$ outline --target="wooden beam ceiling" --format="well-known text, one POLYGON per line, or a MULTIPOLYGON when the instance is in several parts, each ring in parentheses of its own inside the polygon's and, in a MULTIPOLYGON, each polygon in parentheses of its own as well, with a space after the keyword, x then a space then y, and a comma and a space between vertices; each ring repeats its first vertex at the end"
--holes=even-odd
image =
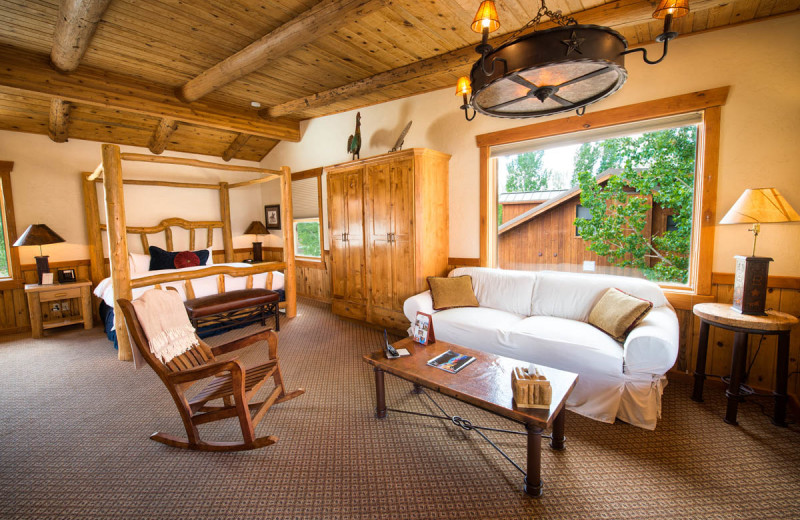
POLYGON ((159 154, 163 153, 167 146, 170 137, 178 127, 178 122, 169 118, 162 118, 153 133, 148 143, 148 147, 151 152, 155 154, 159 154))
POLYGON ((71 101, 154 116, 171 118, 180 121, 225 130, 296 142, 300 140, 299 122, 286 120, 268 120, 258 117, 256 113, 218 103, 210 104, 199 102, 189 105, 179 101, 169 87, 148 82, 134 77, 84 66, 69 75, 60 74, 48 66, 48 57, 0 44, 0 85, 22 90, 50 95, 71 101))
POLYGON ((324 0, 310 9, 233 55, 210 68, 186 83, 177 91, 178 97, 187 102, 195 101, 220 87, 243 77, 341 27, 347 20, 366 15, 382 7, 387 0, 324 0))
POLYGON ((57 98, 52 98, 50 106, 50 110, 48 132, 50 139, 57 143, 67 142, 68 136, 69 115, 72 107, 70 103, 57 98))
POLYGON ((97 26, 111 0, 61 0, 55 28, 54 41, 51 53, 51 62, 56 69, 62 72, 72 72, 77 68, 86 51, 97 26))
MULTIPOLYGON (((308 109, 327 105, 396 86, 402 83, 448 72, 460 71, 467 75, 472 65, 478 58, 474 46, 468 46, 355 81, 338 87, 295 99, 258 111, 262 117, 282 117, 308 109)), ((611 28, 652 21, 653 5, 647 0, 621 0, 570 14, 574 18, 581 24, 593 24, 607 26, 611 28)), ((692 9, 708 9, 715 6, 725 4, 726 0, 695 0, 691 2, 692 9)), ((490 44, 495 48, 508 39, 508 34, 488 40, 490 44)), ((538 25, 538 30, 556 27, 555 23, 547 21, 538 25)), ((532 31, 528 30, 523 35, 532 31)))
POLYGON ((240 151, 243 146, 247 143, 251 136, 244 134, 238 134, 225 151, 223 152, 222 157, 224 161, 228 162, 240 151))

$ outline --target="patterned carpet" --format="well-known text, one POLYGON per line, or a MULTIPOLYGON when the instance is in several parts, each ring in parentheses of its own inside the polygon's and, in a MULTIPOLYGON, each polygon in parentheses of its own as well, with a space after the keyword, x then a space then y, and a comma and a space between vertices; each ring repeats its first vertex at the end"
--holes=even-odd
MULTIPOLYGON (((663 417, 654 433, 620 423, 609 425, 567 414, 567 451, 543 450, 544 497, 535 500, 521 493, 522 475, 481 439, 441 420, 395 414, 382 421, 373 418, 374 394, 372 371, 360 358, 378 345, 383 333, 335 318, 324 304, 302 300, 297 319, 282 321, 279 351, 288 388, 305 387, 307 394, 272 408, 256 432, 279 436, 278 444, 260 450, 233 454, 196 453, 167 447, 147 439, 154 430, 183 435, 181 423, 168 393, 149 367, 135 372, 131 363, 120 362, 98 327, 90 331, 74 328, 51 333, 38 342, 21 335, 0 338, 0 392, 3 400, 0 427, 0 518, 62 519, 103 518, 194 519, 207 518, 324 519, 616 518, 682 518, 763 519, 800 517, 800 427, 794 423, 787 429, 773 427, 758 403, 769 409, 769 401, 751 398, 740 407, 740 428, 722 423, 725 401, 719 388, 707 386, 705 404, 691 401, 689 384, 673 381, 665 391, 663 417)), ((387 375, 388 406, 431 412, 431 405, 410 392, 411 385, 387 375)), ((441 396, 437 398, 447 410, 488 426, 517 427, 512 423, 441 396)), ((200 427, 207 439, 239 440, 235 419, 200 427)), ((525 460, 524 436, 488 434, 521 464, 525 460)), ((240 354, 245 361, 254 362, 263 355, 258 346, 240 354)))

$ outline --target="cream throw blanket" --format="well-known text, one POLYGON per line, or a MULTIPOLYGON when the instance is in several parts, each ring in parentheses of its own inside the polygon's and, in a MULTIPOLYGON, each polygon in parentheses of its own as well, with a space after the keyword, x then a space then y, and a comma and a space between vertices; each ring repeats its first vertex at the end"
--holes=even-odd
POLYGON ((151 289, 132 302, 139 321, 148 340, 150 351, 165 364, 175 357, 191 349, 199 343, 195 331, 190 322, 181 298, 177 291, 151 289))

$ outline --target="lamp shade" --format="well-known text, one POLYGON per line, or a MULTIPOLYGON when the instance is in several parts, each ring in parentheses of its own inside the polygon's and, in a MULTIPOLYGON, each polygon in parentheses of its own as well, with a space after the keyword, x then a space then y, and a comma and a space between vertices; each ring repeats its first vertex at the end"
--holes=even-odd
POLYGON ((478 10, 471 25, 471 29, 475 32, 479 33, 483 32, 484 28, 488 28, 488 32, 492 32, 496 30, 500 27, 499 19, 495 4, 492 0, 484 0, 480 5, 478 10))
POLYGON ((14 246, 38 246, 56 243, 64 242, 66 241, 46 225, 42 224, 34 224, 29 226, 13 245, 14 246))
POLYGON ((461 76, 458 80, 457 84, 456 95, 465 95, 469 96, 471 92, 471 86, 470 82, 469 77, 465 76, 461 76))
POLYGON ((761 188, 759 189, 746 189, 722 219, 719 224, 766 223, 793 222, 800 222, 800 215, 793 209, 782 195, 774 188, 761 188))
POLYGON ((668 15, 672 15, 672 18, 679 18, 688 15, 690 9, 688 0, 661 0, 661 1, 654 12, 652 16, 657 19, 663 19, 668 15))
POLYGON ((245 231, 245 234, 260 235, 266 235, 270 234, 264 224, 260 221, 252 221, 249 225, 245 231))

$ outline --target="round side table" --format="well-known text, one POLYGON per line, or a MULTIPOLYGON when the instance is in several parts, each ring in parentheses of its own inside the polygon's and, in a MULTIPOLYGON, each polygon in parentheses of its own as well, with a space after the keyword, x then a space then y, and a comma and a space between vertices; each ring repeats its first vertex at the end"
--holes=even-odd
POLYGON ((787 391, 790 331, 800 321, 797 317, 778 311, 767 311, 767 316, 744 315, 734 310, 730 304, 714 303, 704 303, 693 306, 693 313, 701 319, 694 385, 692 399, 699 402, 703 401, 702 397, 705 375, 709 329, 711 325, 733 331, 735 335, 732 356, 730 380, 726 394, 728 400, 725 420, 727 424, 737 425, 737 414, 740 397, 740 385, 744 376, 748 341, 748 334, 778 335, 778 343, 775 390, 775 405, 772 423, 778 426, 787 426, 785 419, 788 396, 787 391))

